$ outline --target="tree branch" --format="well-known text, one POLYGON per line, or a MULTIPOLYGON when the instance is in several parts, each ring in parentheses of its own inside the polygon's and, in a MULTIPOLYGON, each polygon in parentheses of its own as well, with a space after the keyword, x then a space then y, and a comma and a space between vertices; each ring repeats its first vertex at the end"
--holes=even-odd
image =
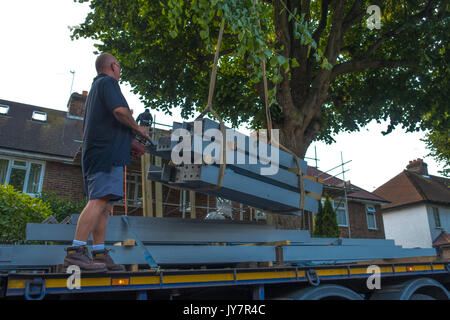
POLYGON ((331 77, 332 80, 338 76, 346 73, 362 71, 369 68, 384 68, 407 67, 414 67, 417 63, 413 61, 385 60, 355 60, 339 64, 333 67, 331 77))
POLYGON ((321 4, 321 17, 318 28, 316 30, 313 35, 313 39, 319 47, 319 44, 320 38, 322 34, 326 27, 328 18, 328 7, 331 2, 331 0, 323 0, 321 4))
POLYGON ((344 15, 344 5, 343 0, 337 0, 334 6, 334 11, 332 19, 332 25, 325 53, 325 57, 327 58, 330 63, 334 63, 335 60, 339 52, 340 46, 343 36, 342 31, 344 15))
MULTIPOLYGON (((392 37, 401 33, 406 30, 405 25, 405 23, 403 23, 386 33, 381 36, 373 45, 369 47, 364 56, 367 57, 371 56, 384 42, 388 40, 392 37)), ((431 18, 433 10, 432 4, 432 0, 430 0, 422 11, 417 14, 410 19, 409 23, 412 23, 425 17, 431 18)))
POLYGON ((344 19, 343 26, 343 33, 344 35, 355 22, 360 20, 366 13, 364 9, 363 11, 363 1, 357 0, 353 3, 353 4, 350 10, 344 19))

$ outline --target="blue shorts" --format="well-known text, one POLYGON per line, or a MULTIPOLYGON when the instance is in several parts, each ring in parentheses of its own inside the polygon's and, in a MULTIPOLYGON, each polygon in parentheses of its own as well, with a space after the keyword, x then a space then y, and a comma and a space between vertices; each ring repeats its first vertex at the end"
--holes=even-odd
POLYGON ((84 178, 85 190, 88 200, 98 199, 109 195, 109 202, 112 202, 120 200, 124 198, 124 171, 122 166, 116 166, 112 167, 110 172, 97 172, 88 176, 84 178))

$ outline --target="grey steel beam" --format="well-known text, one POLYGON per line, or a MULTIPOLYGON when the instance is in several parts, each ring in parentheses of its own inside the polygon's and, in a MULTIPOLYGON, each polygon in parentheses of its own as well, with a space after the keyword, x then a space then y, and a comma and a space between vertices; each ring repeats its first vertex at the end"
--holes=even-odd
MULTIPOLYGON (((292 155, 284 151, 274 147, 274 151, 279 153, 279 165, 288 168, 297 168, 296 163, 292 155)), ((219 123, 207 118, 202 119, 203 134, 210 129, 219 129, 220 125, 219 123)), ((249 137, 235 130, 234 130, 237 136, 243 136, 245 140, 245 148, 241 148, 238 144, 238 151, 248 154, 250 153, 249 151, 250 139, 249 137)), ((184 126, 193 136, 194 132, 194 122, 188 122, 184 126)), ((306 172, 307 166, 306 162, 303 159, 299 158, 298 159, 303 172, 306 172)), ((259 141, 258 147, 264 148, 266 150, 270 150, 267 144, 262 141, 259 141)), ((233 130, 227 126, 226 129, 233 130)), ((211 142, 206 141, 206 145, 211 142)))
MULTIPOLYGON (((228 264, 246 262, 275 261, 275 248, 268 246, 258 246, 254 247, 242 246, 194 246, 185 245, 181 246, 145 246, 152 256, 158 265, 187 265, 210 264, 228 264)), ((62 264, 66 253, 63 245, 20 245, 16 246, 0 246, 0 252, 7 251, 11 253, 8 260, 0 262, 0 269, 14 266, 21 267, 33 266, 36 267, 51 266, 62 264)), ((106 246, 107 249, 113 249, 110 253, 115 262, 119 264, 147 264, 141 247, 136 246, 132 247, 106 246)))
MULTIPOLYGON (((239 244, 250 243, 259 243, 288 240, 294 243, 309 241, 309 235, 308 231, 298 230, 273 230, 266 228, 250 228, 244 224, 231 228, 225 225, 203 224, 173 224, 167 225, 159 224, 149 225, 151 224, 142 225, 136 224, 136 220, 129 219, 131 228, 140 240, 145 243, 172 244, 191 244, 226 243, 235 243, 239 244)), ((26 228, 26 237, 27 241, 57 241, 72 242, 77 226, 69 224, 64 225, 54 224, 35 224, 29 223, 26 228)), ((130 231, 124 224, 117 224, 113 222, 108 224, 106 235, 105 242, 110 243, 119 242, 129 238, 135 238, 130 231)))
MULTIPOLYGON (((204 227, 214 232, 216 228, 224 231, 240 229, 239 230, 252 232, 252 231, 264 232, 268 230, 275 230, 282 231, 275 228, 274 226, 256 222, 233 220, 208 220, 194 219, 172 218, 167 217, 163 218, 158 218, 138 216, 129 216, 128 219, 132 226, 155 228, 164 228, 168 230, 172 230, 172 228, 192 228, 190 227, 198 228, 196 226, 204 227)), ((115 228, 123 225, 121 216, 110 216, 108 219, 108 228, 115 228)), ((79 214, 71 215, 71 224, 76 225, 80 216, 79 214)), ((308 231, 302 230, 295 230, 302 233, 308 233, 308 231)))
POLYGON ((318 245, 330 245, 337 246, 341 245, 346 246, 390 246, 392 247, 395 246, 395 241, 388 239, 376 239, 350 238, 352 239, 344 238, 312 238, 305 244, 318 245))
MULTIPOLYGON (((194 189, 197 192, 224 198, 251 206, 260 209, 270 211, 293 210, 281 203, 282 209, 278 208, 281 204, 266 198, 261 198, 254 195, 243 194, 242 187, 239 183, 243 181, 250 182, 251 184, 263 186, 265 190, 272 188, 278 188, 277 190, 284 190, 290 194, 295 194, 299 200, 300 194, 294 191, 284 189, 276 185, 248 177, 244 175, 240 178, 234 177, 234 181, 240 180, 238 183, 239 190, 235 190, 223 187, 217 190, 206 190, 197 189, 214 185, 212 183, 203 181, 184 181, 184 175, 198 179, 201 177, 198 171, 198 165, 186 165, 194 168, 186 170, 181 167, 173 167, 165 165, 163 168, 154 167, 149 169, 147 178, 153 181, 165 183, 177 187, 194 189), (174 180, 179 182, 170 182, 174 180)), ((317 210, 318 204, 316 199, 306 196, 305 205, 305 210, 317 210)), ((218 180, 219 168, 214 166, 208 166, 209 170, 215 170, 217 175, 216 181, 218 180)), ((230 181, 230 173, 235 171, 229 167, 226 171, 227 181, 230 181)), ((312 180, 304 179, 306 186, 314 183, 312 180)), ((298 215, 300 212, 284 212, 288 214, 298 215)), ((249 192, 255 192, 255 189, 249 192)), ((310 188, 315 191, 319 190, 310 188)), ((298 202, 297 207, 301 204, 298 202)))
MULTIPOLYGON (((298 209, 300 204, 300 193, 289 190, 242 175, 237 173, 230 168, 226 168, 221 189, 210 191, 195 190, 198 191, 220 196, 237 202, 254 206, 259 209, 271 211, 286 211, 285 214, 299 215, 299 212, 286 212, 289 210, 298 209)), ((204 165, 185 165, 182 170, 180 177, 176 182, 186 186, 195 189, 203 185, 208 186, 212 186, 217 184, 220 172, 219 167, 204 165)), ((304 209, 313 212, 317 212, 318 206, 318 201, 306 195, 304 202, 305 202, 304 209)))
POLYGON ((380 259, 405 258, 423 256, 435 256, 437 252, 433 249, 406 249, 396 246, 391 247, 379 246, 372 246, 368 247, 363 245, 363 246, 290 246, 284 246, 284 259, 291 262, 298 261, 298 262, 311 261, 320 261, 329 260, 333 261, 356 260, 373 260, 380 259))
MULTIPOLYGON (((277 164, 281 167, 294 169, 298 168, 292 155, 275 147, 270 148, 270 146, 260 140, 256 150, 255 148, 257 158, 259 158, 259 147, 267 151, 267 158, 261 160, 272 160, 269 154, 271 149, 279 154, 279 159, 277 164)), ((159 139, 156 150, 165 158, 169 160, 172 149, 179 141, 171 141, 170 137, 164 136, 159 139)), ((248 163, 248 156, 250 153, 250 138, 247 136, 235 131, 237 135, 242 137, 245 141, 245 147, 237 144, 234 153, 239 153, 247 155, 246 163, 248 163)), ((195 151, 194 144, 194 126, 193 122, 189 123, 184 122, 182 126, 178 123, 174 123, 173 130, 180 128, 183 128, 191 132, 191 148, 193 153, 195 151)), ((209 119, 203 119, 203 130, 202 134, 204 134, 207 129, 219 129, 219 123, 213 121, 209 119)), ((303 173, 305 173, 307 169, 307 164, 305 160, 298 158, 299 163, 303 173)), ((202 144, 202 155, 204 148, 214 142, 210 141, 203 141, 203 137, 200 137, 202 144)), ((263 166, 265 165, 257 164, 255 166, 265 167, 263 166)))
MULTIPOLYGON (((230 264, 242 262, 253 262, 276 261, 275 246, 217 246, 187 245, 178 246, 174 245, 153 245, 146 247, 158 265, 188 265, 211 264, 230 264)), ((284 261, 288 264, 295 264, 303 262, 326 261, 356 261, 425 256, 435 256, 433 249, 408 249, 373 247, 369 250, 365 247, 332 247, 328 246, 318 247, 284 246, 284 261)), ((0 269, 15 266, 27 267, 32 266, 36 267, 62 264, 65 256, 64 245, 18 245, 16 246, 0 246, 0 253, 3 258, 0 264, 0 269), (7 251, 6 255, 1 253, 7 251)), ((111 256, 118 264, 147 264, 141 247, 136 246, 132 247, 107 246, 108 249, 112 249, 111 256)))

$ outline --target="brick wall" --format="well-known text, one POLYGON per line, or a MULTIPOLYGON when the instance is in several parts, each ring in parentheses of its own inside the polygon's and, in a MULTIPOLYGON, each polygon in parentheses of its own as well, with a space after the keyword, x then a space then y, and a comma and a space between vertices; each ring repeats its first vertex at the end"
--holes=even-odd
MULTIPOLYGON (((351 238, 366 238, 370 239, 372 238, 381 239, 385 239, 384 227, 381 214, 380 205, 375 205, 376 213, 376 230, 368 229, 367 225, 366 214, 366 206, 364 203, 352 201, 348 202, 349 217, 349 221, 351 230, 351 238)), ((348 238, 348 228, 344 227, 340 227, 341 233, 341 237, 348 238)))
POLYGON ((68 103, 68 111, 70 115, 80 117, 84 117, 85 111, 85 106, 87 98, 87 94, 89 94, 85 91, 84 90, 82 94, 75 93, 77 92, 72 93, 68 103))
POLYGON ((75 201, 79 201, 83 199, 84 195, 84 188, 82 176, 81 167, 75 165, 65 164, 54 162, 46 162, 44 179, 42 187, 43 191, 53 192, 62 197, 71 197, 75 201))

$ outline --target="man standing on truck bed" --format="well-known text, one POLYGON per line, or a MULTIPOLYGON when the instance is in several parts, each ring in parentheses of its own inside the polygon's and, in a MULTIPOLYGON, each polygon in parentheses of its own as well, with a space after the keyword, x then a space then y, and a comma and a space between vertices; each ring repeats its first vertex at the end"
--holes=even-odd
POLYGON ((124 172, 123 167, 130 164, 130 154, 133 132, 151 139, 145 128, 138 125, 132 116, 128 105, 120 89, 118 82, 120 78, 121 67, 117 59, 109 53, 103 53, 97 57, 95 64, 98 75, 94 79, 86 103, 86 109, 83 126, 82 163, 82 170, 86 193, 88 201, 79 218, 74 239, 71 247, 66 248, 67 254, 64 260, 64 266, 76 265, 83 271, 99 272, 108 270, 113 271, 124 270, 123 266, 115 264, 105 249, 104 243, 108 218, 113 202, 122 199, 124 194, 123 185, 124 172), (88 253, 87 242, 90 234, 92 234, 93 244, 92 259, 88 253))

